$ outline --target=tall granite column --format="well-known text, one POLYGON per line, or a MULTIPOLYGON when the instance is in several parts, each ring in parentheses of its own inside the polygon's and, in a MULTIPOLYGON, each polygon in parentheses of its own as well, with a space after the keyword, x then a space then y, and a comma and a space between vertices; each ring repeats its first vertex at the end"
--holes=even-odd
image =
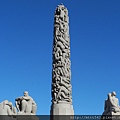
POLYGON ((65 6, 61 4, 61 5, 58 6, 55 11, 54 22, 54 34, 53 51, 53 63, 52 74, 52 102, 50 114, 53 115, 74 115, 74 113, 72 103, 72 87, 70 81, 71 83, 71 72, 70 65, 71 67, 70 56, 70 45, 69 28, 69 20, 67 7, 66 9, 65 6))

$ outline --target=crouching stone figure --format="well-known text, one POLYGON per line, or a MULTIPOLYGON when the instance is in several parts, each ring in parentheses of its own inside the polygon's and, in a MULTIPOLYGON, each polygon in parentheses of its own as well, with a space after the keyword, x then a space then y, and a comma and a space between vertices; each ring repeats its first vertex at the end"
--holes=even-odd
POLYGON ((37 106, 35 102, 31 96, 30 97, 27 91, 25 91, 24 94, 25 95, 15 99, 16 103, 15 102, 16 106, 17 110, 18 110, 18 114, 25 115, 35 115, 36 114, 37 106))
POLYGON ((12 103, 7 100, 4 100, 4 101, 0 103, 0 115, 4 115, 13 116, 17 115, 17 110, 16 109, 12 104, 12 103))
POLYGON ((116 99, 116 92, 114 91, 108 94, 108 98, 109 99, 105 100, 105 104, 104 111, 102 115, 120 115, 120 110, 119 101, 117 97, 116 99))

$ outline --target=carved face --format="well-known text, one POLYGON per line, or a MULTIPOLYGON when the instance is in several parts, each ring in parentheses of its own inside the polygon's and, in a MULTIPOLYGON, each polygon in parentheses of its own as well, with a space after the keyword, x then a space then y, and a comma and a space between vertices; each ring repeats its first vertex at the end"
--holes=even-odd
POLYGON ((5 99, 4 104, 8 104, 9 102, 10 101, 6 100, 5 99))
POLYGON ((26 97, 28 96, 28 92, 26 90, 24 93, 25 98, 26 97))
POLYGON ((116 96, 116 92, 114 90, 112 93, 113 96, 116 96))

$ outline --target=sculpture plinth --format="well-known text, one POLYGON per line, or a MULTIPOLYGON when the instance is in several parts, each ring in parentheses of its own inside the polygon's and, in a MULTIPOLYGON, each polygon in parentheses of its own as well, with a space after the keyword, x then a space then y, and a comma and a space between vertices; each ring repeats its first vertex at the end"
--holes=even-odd
POLYGON ((74 114, 73 107, 72 105, 63 103, 58 103, 60 104, 53 104, 51 107, 52 111, 51 109, 51 115, 73 115, 74 114))
POLYGON ((68 11, 65 7, 65 6, 61 4, 61 5, 58 6, 55 11, 54 24, 54 34, 53 51, 53 61, 52 78, 52 102, 50 114, 53 115, 73 115, 74 113, 72 103, 72 87, 70 81, 71 83, 71 79, 70 60, 70 45, 69 28, 69 22, 68 11))

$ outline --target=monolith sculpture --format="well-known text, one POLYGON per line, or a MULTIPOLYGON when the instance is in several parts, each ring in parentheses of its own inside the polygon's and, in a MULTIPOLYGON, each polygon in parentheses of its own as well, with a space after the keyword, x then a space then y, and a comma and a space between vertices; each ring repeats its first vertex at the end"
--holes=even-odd
POLYGON ((72 94, 71 77, 71 72, 70 65, 71 67, 70 56, 70 44, 69 27, 69 22, 68 11, 66 7, 62 4, 56 8, 54 18, 54 33, 53 50, 53 55, 52 72, 52 92, 51 90, 52 96, 52 102, 50 114, 53 115, 72 115, 74 114, 72 102, 72 94))

